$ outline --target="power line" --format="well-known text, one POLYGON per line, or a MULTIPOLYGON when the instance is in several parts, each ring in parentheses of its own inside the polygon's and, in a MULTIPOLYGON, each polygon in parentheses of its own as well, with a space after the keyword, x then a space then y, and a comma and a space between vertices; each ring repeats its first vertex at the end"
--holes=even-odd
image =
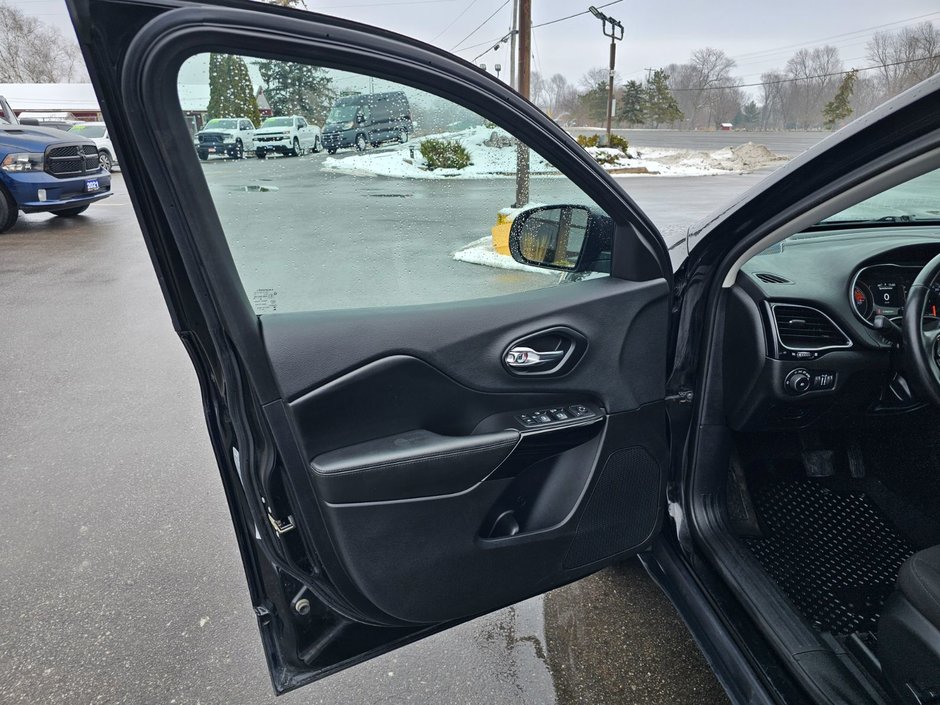
MULTIPOLYGON (((584 10, 584 11, 563 17, 532 25, 532 29, 546 26, 574 18, 582 15, 589 14, 591 10, 584 10)), ((470 50, 484 46, 491 45, 495 47, 498 43, 502 42, 506 35, 503 37, 498 37, 491 40, 482 42, 475 44, 462 47, 459 51, 465 51, 470 50)), ((612 0, 614 1, 596 6, 599 9, 603 8, 623 2, 623 0, 612 0)))
POLYGON ((491 20, 505 7, 513 0, 507 0, 501 5, 479 25, 460 41, 451 51, 456 51, 461 44, 472 36, 491 20))
POLYGON ((714 90, 730 90, 736 88, 743 88, 776 85, 793 82, 844 75, 857 71, 859 73, 929 60, 940 58, 939 54, 919 58, 842 71, 792 78, 780 79, 772 81, 721 86, 715 86, 696 88, 669 88, 671 92, 705 91, 714 90))
POLYGON ((471 0, 471 2, 457 15, 453 18, 451 22, 434 37, 429 43, 433 43, 452 27, 478 0, 471 0))

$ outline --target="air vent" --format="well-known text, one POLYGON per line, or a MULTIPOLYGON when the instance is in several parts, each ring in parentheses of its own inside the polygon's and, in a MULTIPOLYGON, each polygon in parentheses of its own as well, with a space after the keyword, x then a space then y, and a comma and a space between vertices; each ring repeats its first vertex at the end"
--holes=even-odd
POLYGON ((783 304, 772 304, 771 308, 778 339, 784 347, 793 350, 817 350, 835 348, 851 347, 851 341, 839 327, 824 313, 814 308, 799 305, 783 304))
POLYGON ((760 272, 753 275, 762 282, 773 284, 793 284, 793 282, 779 275, 765 272, 760 272))

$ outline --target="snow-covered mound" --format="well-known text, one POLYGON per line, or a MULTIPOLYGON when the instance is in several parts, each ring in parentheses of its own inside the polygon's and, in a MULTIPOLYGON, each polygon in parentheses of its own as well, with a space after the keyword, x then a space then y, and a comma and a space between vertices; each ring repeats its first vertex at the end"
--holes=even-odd
POLYGON ((563 275, 555 270, 546 269, 530 266, 517 262, 510 256, 499 254, 494 250, 491 237, 487 236, 472 242, 456 251, 453 255, 454 260, 480 265, 512 270, 529 272, 559 278, 563 275))
MULTIPOLYGON (((474 179, 515 178, 516 150, 511 137, 502 130, 478 126, 469 129, 417 138, 409 143, 324 159, 323 169, 361 175, 424 179, 474 179), (429 138, 455 140, 470 153, 471 164, 463 169, 428 169, 420 153, 420 140, 429 138)), ((747 143, 710 152, 662 148, 631 149, 626 154, 616 149, 593 147, 586 149, 613 175, 695 176, 745 172, 765 167, 786 159, 775 154, 762 145, 747 143)), ((559 175, 558 171, 534 152, 530 152, 530 174, 538 176, 559 175)))

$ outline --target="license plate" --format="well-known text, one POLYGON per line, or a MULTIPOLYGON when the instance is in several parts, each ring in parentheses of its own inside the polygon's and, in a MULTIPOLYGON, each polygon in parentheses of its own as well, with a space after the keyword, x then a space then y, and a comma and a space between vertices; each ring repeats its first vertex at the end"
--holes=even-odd
POLYGON ((90 192, 93 191, 99 190, 99 181, 96 179, 86 180, 86 191, 90 192))
POLYGON ((209 147, 207 151, 210 153, 214 153, 216 152, 216 148, 214 147, 209 147))

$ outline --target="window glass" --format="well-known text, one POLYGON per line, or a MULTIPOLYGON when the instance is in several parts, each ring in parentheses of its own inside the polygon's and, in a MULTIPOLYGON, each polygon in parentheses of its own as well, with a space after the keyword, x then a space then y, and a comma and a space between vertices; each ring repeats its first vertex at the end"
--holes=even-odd
MULTIPOLYGON (((241 57, 252 85, 234 86, 224 82, 241 71, 214 77, 208 75, 208 54, 191 58, 181 70, 178 81, 181 95, 205 94, 205 106, 214 105, 213 91, 225 96, 258 96, 261 87, 269 114, 261 127, 290 127, 292 115, 303 115, 312 132, 298 142, 287 133, 260 134, 240 161, 221 151, 200 163, 245 291, 256 313, 440 303, 517 293, 567 283, 584 277, 518 264, 509 253, 508 238, 512 220, 529 206, 555 204, 596 206, 578 187, 541 156, 518 143, 509 133, 468 109, 429 93, 369 76, 306 65, 241 57)), ((584 211, 575 209, 566 228, 568 259, 576 262, 587 222, 584 211)), ((258 105, 238 105, 222 110, 250 115, 258 105)))

